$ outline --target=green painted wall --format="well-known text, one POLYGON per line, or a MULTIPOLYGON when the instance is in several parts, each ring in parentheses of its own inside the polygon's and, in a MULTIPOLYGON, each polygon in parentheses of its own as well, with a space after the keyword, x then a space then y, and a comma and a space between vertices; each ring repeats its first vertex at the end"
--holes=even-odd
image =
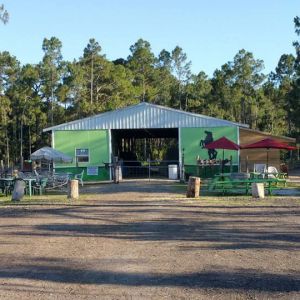
MULTIPOLYGON (((209 159, 209 154, 207 149, 201 147, 201 140, 205 140, 212 137, 213 140, 216 140, 224 136, 232 141, 236 143, 238 142, 238 127, 211 127, 209 128, 182 128, 180 132, 181 140, 181 149, 184 148, 184 157, 185 171, 191 175, 203 177, 211 177, 216 173, 220 172, 220 166, 197 166, 197 157, 199 156, 200 159, 209 159), (212 135, 211 137, 210 132, 212 135)), ((224 157, 229 159, 232 155, 232 164, 236 165, 233 169, 237 172, 238 158, 238 151, 228 150, 224 150, 224 157)), ((216 149, 216 159, 222 159, 223 154, 223 150, 219 149, 216 149)), ((224 170, 226 172, 229 168, 227 165, 224 170)))
POLYGON ((74 174, 79 173, 84 169, 84 180, 109 180, 109 171, 104 168, 103 162, 109 162, 109 139, 108 130, 80 130, 76 131, 54 131, 54 148, 74 158, 72 164, 56 164, 55 167, 58 172, 69 172, 74 174), (89 148, 89 162, 80 162, 76 167, 75 156, 75 148, 89 148), (87 175, 87 167, 91 166, 98 167, 98 175, 87 175))
MULTIPOLYGON (((213 140, 216 140, 224 136, 233 142, 237 143, 238 135, 238 131, 237 127, 214 127, 210 128, 181 128, 181 148, 184 148, 185 163, 191 165, 195 165, 197 157, 198 156, 202 159, 209 159, 208 150, 204 148, 204 150, 200 144, 200 140, 205 140, 208 134, 205 132, 211 132, 213 140)), ((238 164, 238 152, 231 150, 224 150, 224 158, 229 158, 231 154, 233 160, 233 164, 238 164)), ((216 159, 222 159, 222 150, 216 149, 217 153, 216 159)))

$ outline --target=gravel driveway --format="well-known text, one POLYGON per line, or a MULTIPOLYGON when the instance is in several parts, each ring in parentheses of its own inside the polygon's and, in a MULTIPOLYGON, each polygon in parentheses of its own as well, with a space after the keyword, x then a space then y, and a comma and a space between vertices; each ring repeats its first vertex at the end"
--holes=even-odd
POLYGON ((285 199, 272 199, 268 205, 258 205, 250 202, 246 205, 232 205, 179 199, 182 193, 169 184, 164 185, 146 183, 139 189, 134 189, 134 185, 106 185, 92 191, 99 195, 90 198, 80 205, 39 205, 9 206, 0 208, 0 299, 187 299, 300 299, 300 207, 297 201, 285 199))

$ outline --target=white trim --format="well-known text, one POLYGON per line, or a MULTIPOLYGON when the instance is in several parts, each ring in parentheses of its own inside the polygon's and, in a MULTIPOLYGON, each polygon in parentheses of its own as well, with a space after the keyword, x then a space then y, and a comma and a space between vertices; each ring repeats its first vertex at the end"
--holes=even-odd
POLYGON ((79 164, 77 163, 89 164, 90 162, 90 149, 88 148, 76 148, 75 146, 75 163, 79 164), (87 149, 88 151, 88 161, 83 162, 79 162, 77 159, 77 157, 87 157, 85 156, 80 156, 82 155, 77 156, 76 150, 80 150, 81 149, 87 149))
POLYGON ((178 131, 178 142, 179 158, 179 178, 180 180, 184 179, 180 177, 182 177, 182 168, 183 170, 182 161, 182 154, 181 143, 182 145, 181 140, 181 129, 179 126, 178 131))
MULTIPOLYGON (((52 131, 51 134, 51 146, 54 150, 55 148, 55 131, 52 131)), ((56 167, 54 161, 53 163, 53 170, 54 172, 56 167)))
MULTIPOLYGON (((238 151, 238 171, 241 172, 240 157, 240 148, 238 151)), ((237 145, 240 145, 240 134, 239 130, 240 130, 238 126, 237 129, 237 145)))
MULTIPOLYGON (((109 154, 109 164, 111 164, 112 152, 112 142, 111 131, 112 130, 108 129, 108 136, 109 152, 108 150, 109 154)), ((110 167, 109 168, 109 172, 110 180, 112 180, 112 171, 110 167)))

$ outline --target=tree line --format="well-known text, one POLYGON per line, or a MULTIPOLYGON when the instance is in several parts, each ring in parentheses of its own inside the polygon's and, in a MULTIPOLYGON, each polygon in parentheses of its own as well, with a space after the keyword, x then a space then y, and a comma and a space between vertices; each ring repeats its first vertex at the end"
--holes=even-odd
POLYGON ((111 61, 102 53, 101 45, 93 38, 89 40, 80 58, 73 61, 65 61, 62 56, 62 43, 57 37, 45 38, 42 43, 43 57, 39 63, 23 65, 7 51, 0 52, 0 159, 7 163, 17 163, 21 157, 29 158, 31 152, 49 142, 50 136, 42 133, 43 128, 138 103, 144 101, 196 113, 248 124, 251 128, 276 134, 298 137, 300 124, 300 17, 294 17, 296 40, 293 44, 295 48, 295 54, 283 54, 280 58, 276 69, 269 74, 263 74, 264 65, 263 61, 255 58, 252 53, 242 49, 229 61, 216 70, 210 79, 203 71, 196 74, 191 73, 191 63, 181 47, 177 46, 171 51, 163 49, 157 56, 152 52, 150 42, 140 39, 130 47, 130 56, 111 61))

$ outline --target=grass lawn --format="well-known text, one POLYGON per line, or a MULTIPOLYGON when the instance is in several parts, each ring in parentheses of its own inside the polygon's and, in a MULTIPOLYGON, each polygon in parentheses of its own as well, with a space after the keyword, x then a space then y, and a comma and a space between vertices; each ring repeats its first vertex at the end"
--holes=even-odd
MULTIPOLYGON (((241 195, 232 193, 230 194, 222 195, 222 193, 214 192, 209 192, 205 189, 200 191, 200 197, 195 199, 187 198, 185 196, 186 188, 187 188, 185 184, 173 184, 172 189, 179 193, 160 196, 152 195, 151 197, 147 196, 147 199, 156 200, 181 200, 185 203, 192 203, 201 206, 246 206, 262 206, 285 205, 295 204, 296 205, 300 205, 300 196, 267 196, 263 199, 256 199, 249 195, 241 195)), ((28 205, 93 205, 94 201, 100 201, 103 199, 103 195, 98 193, 81 193, 78 200, 72 200, 67 198, 67 195, 57 194, 42 195, 26 196, 20 201, 11 201, 11 195, 7 196, 0 196, 0 206, 13 205, 11 206, 28 205)), ((293 186, 289 186, 289 189, 300 189, 298 184, 293 186)), ((125 196, 121 196, 122 199, 125 196)), ((141 198, 143 198, 142 194, 141 198)))

